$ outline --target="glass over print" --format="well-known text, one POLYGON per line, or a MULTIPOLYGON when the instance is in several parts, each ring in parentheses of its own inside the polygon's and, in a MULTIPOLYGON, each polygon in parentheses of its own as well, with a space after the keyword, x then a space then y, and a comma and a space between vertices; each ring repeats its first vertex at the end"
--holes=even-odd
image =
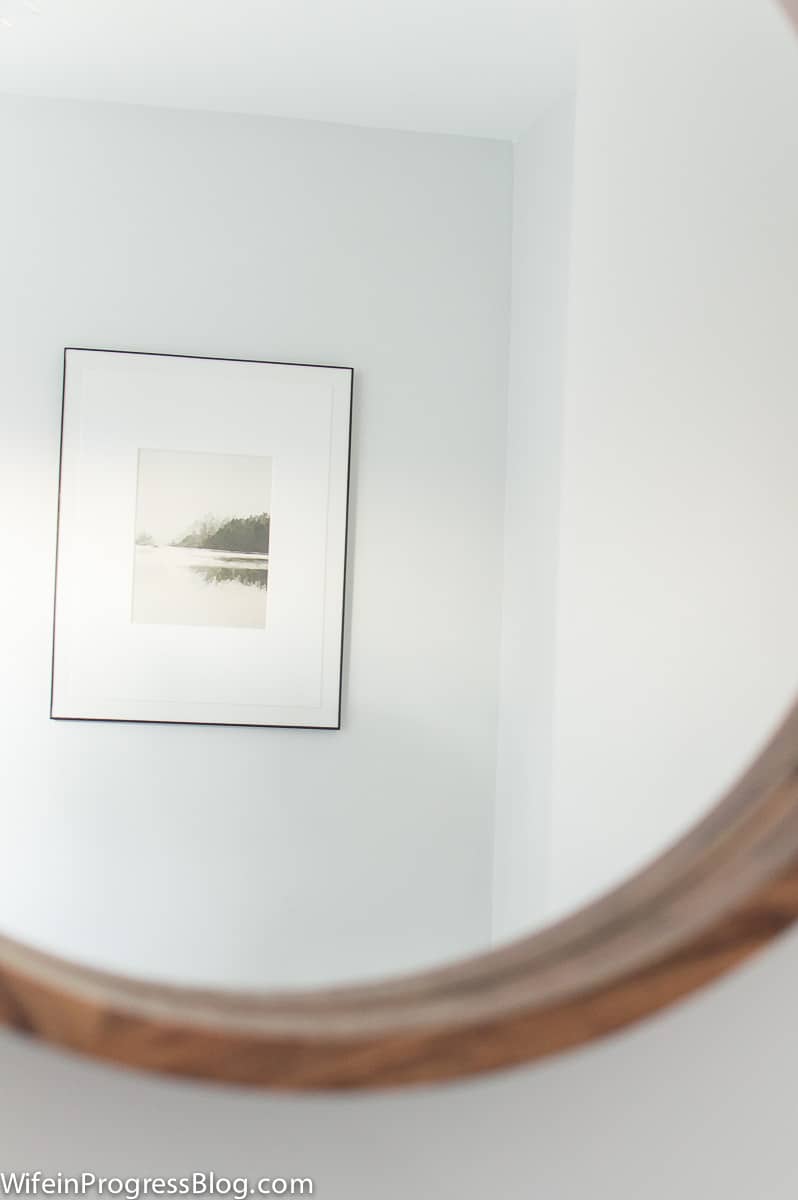
POLYGON ((55 718, 267 725, 339 728, 340 692, 352 381, 352 369, 78 349, 65 352, 52 712, 55 718))

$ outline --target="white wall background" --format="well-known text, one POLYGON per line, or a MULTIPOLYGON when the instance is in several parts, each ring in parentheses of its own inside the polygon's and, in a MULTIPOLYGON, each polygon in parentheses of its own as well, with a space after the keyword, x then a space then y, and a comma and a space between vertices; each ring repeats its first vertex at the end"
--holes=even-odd
POLYGON ((566 344, 567 295, 572 213, 574 99, 570 96, 554 105, 514 147, 513 224, 513 274, 504 539, 504 582, 494 858, 494 937, 499 941, 522 933, 545 912, 548 869, 555 663, 554 654, 560 477, 560 447, 566 344))
POLYGON ((567 386, 564 406, 550 903, 552 913, 573 906, 626 874, 679 835, 732 780, 793 698, 798 658, 798 553, 798 358, 795 335, 798 306, 798 50, 776 5, 745 0, 606 0, 586 8, 576 134, 574 220, 567 386))
POLYGON ((311 123, 5 98, 0 103, 2 278, 0 293, 0 491, 3 519, 1 813, 4 847, 0 892, 3 930, 69 955, 140 973, 256 986, 385 973, 476 949, 489 940, 510 265, 511 146, 492 141, 371 131, 311 123), (62 348, 64 344, 333 363, 356 366, 351 557, 343 732, 337 733, 50 723, 47 713, 62 348))

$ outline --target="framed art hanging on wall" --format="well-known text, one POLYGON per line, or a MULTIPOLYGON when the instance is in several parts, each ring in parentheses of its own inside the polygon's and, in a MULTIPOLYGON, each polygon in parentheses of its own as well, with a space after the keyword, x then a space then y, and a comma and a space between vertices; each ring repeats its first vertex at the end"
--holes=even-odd
POLYGON ((55 719, 171 722, 338 729, 341 721, 341 682, 353 370, 347 368, 146 353, 69 348, 65 350, 57 543, 51 716, 55 719))

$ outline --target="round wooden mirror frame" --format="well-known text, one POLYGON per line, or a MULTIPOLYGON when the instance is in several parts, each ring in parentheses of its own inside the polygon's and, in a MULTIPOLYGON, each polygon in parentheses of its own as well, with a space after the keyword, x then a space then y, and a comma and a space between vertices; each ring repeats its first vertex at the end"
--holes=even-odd
MULTIPOLYGON (((585 1043, 642 1019, 734 967, 798 918, 798 701, 782 726, 742 779, 701 823, 646 870, 573 916, 510 945, 452 966, 373 985, 294 993, 242 994, 158 985, 88 969, 0 937, 0 1022, 67 1048, 134 1067, 229 1082, 292 1089, 378 1087, 435 1081, 521 1064, 585 1043)), ((798 0, 781 1, 798 29, 798 0)))
POLYGON ((259 994, 215 992, 152 984, 91 970, 0 938, 0 1021, 71 1049, 132 1066, 230 1082, 286 1088, 334 1088, 384 1086, 441 1080, 533 1060, 605 1035, 650 1014, 738 964, 798 918, 798 702, 785 723, 749 771, 706 819, 654 864, 616 890, 558 924, 505 947, 452 966, 373 985, 310 992, 259 994))

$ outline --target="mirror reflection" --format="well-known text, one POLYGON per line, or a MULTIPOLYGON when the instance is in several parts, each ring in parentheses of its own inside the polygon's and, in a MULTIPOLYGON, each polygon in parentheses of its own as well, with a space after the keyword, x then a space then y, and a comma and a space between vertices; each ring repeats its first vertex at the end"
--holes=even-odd
POLYGON ((777 5, 601 3, 579 12, 563 0, 428 7, 415 0, 381 5, 378 23, 357 5, 191 7, 185 29, 154 3, 100 21, 98 0, 63 8, 42 2, 38 16, 18 5, 0 33, 0 135, 5 165, 0 333, 2 537, 2 933, 74 960, 149 979, 236 989, 320 987, 426 969, 502 944, 578 908, 649 862, 702 817, 756 751, 792 698, 796 657, 798 374, 794 350, 798 132, 784 116, 798 101, 794 51, 777 5))

